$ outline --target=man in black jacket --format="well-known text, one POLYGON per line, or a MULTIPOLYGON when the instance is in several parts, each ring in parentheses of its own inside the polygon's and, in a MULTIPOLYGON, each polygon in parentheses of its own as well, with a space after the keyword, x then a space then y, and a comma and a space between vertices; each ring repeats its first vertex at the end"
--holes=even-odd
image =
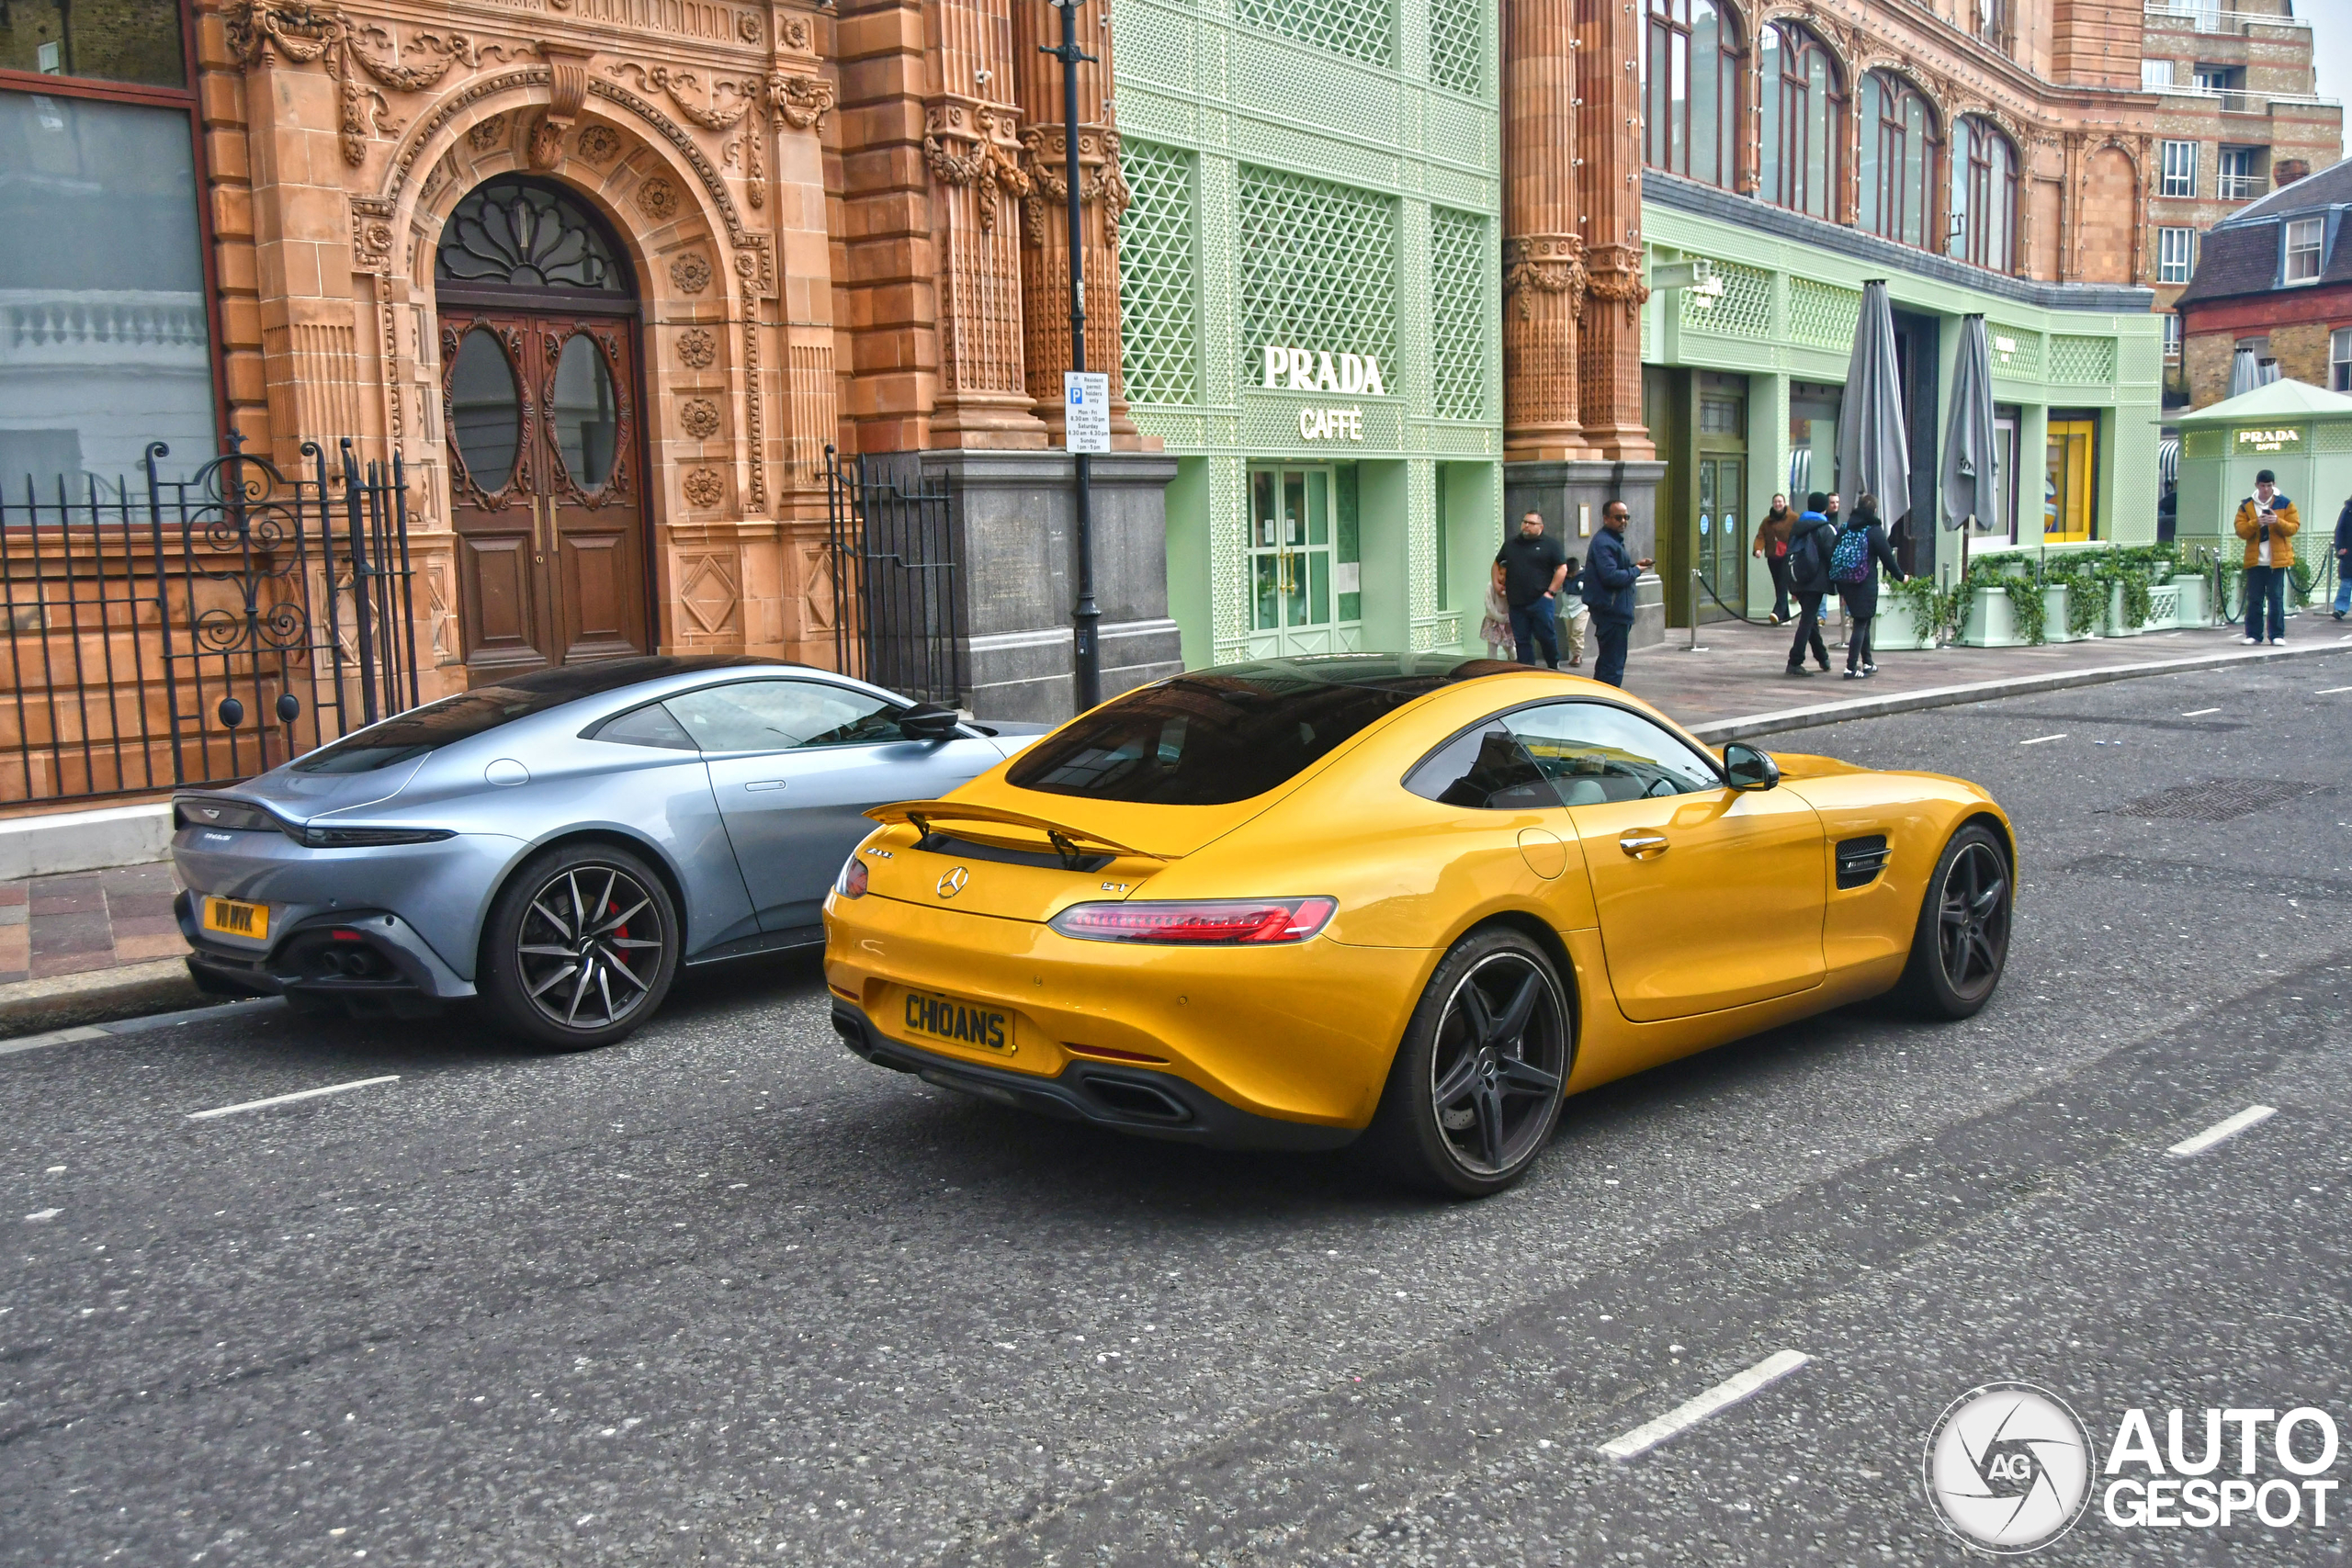
POLYGON ((2342 622, 2352 610, 2352 498, 2347 498, 2339 513, 2335 526, 2334 541, 2337 579, 2333 606, 2333 618, 2342 622))
POLYGON ((1827 650, 1820 631, 1820 606, 1828 589, 1829 559, 1837 531, 1826 515, 1826 494, 1815 491, 1806 497, 1806 507, 1791 528, 1787 560, 1790 582, 1798 605, 1797 629, 1785 671, 1795 677, 1811 675, 1804 661, 1808 649, 1823 673, 1830 669, 1827 650))
POLYGON ((1629 636, 1635 611, 1635 582, 1653 563, 1649 558, 1634 559, 1623 541, 1630 515, 1626 503, 1612 499, 1604 508, 1604 529, 1594 537, 1582 576, 1582 595, 1589 608, 1598 649, 1594 679, 1623 687, 1629 636))
POLYGON ((1547 668, 1558 669, 1559 661, 1555 620, 1556 598, 1567 577, 1566 558, 1559 544, 1546 536, 1542 513, 1532 509, 1523 514, 1519 534, 1503 544, 1494 562, 1505 593, 1518 661, 1532 665, 1539 650, 1547 668))

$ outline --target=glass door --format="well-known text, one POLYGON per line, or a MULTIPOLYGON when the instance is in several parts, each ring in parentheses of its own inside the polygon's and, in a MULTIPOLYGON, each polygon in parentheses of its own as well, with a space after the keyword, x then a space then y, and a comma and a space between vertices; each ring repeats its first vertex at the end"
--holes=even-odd
POLYGON ((1745 613, 1746 564, 1744 526, 1738 515, 1744 493, 1745 457, 1702 454, 1698 459, 1698 565, 1712 599, 1702 590, 1699 614, 1702 621, 1745 613))
POLYGON ((2096 419, 2052 419, 2048 422, 2043 515, 2043 539, 2050 543, 2087 541, 2093 537, 2092 481, 2095 471, 2096 419))
POLYGON ((1268 468, 1252 469, 1250 477, 1249 562, 1253 654, 1265 657, 1353 650, 1360 645, 1360 604, 1355 471, 1350 468, 1268 468))

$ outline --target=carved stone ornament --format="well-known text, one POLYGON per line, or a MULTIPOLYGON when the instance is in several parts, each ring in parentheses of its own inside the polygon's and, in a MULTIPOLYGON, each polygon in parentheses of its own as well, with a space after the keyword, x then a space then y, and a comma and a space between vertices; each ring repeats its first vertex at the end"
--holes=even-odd
POLYGON ((722 77, 712 80, 706 95, 699 73, 690 70, 676 70, 660 63, 649 68, 633 62, 623 62, 609 68, 608 75, 625 80, 633 73, 644 90, 662 92, 684 118, 707 130, 725 130, 733 128, 760 99, 761 84, 722 77))
MULTIPOLYGON (((1123 176, 1120 139, 1115 131, 1080 127, 1079 142, 1081 205, 1103 204, 1106 243, 1116 245, 1122 216, 1132 204, 1132 194, 1123 176)), ((1040 209, 1048 205, 1057 209, 1069 199, 1066 171, 1067 146, 1061 128, 1032 126, 1020 132, 1031 188, 1024 197, 1024 213, 1034 234, 1047 216, 1040 209)))
POLYGON ((358 80, 361 73, 382 88, 408 94, 434 88, 457 63, 479 67, 480 52, 469 36, 460 33, 414 32, 404 47, 393 34, 390 59, 379 60, 358 46, 362 29, 334 6, 300 0, 236 0, 224 14, 225 39, 232 52, 249 68, 274 54, 296 64, 322 61, 337 82, 340 100, 339 136, 344 161, 355 167, 364 163, 370 130, 389 135, 398 129, 381 91, 358 80), (408 66, 400 62, 404 54, 424 55, 424 62, 408 66))
POLYGON ((575 140, 575 149, 579 156, 592 164, 600 165, 607 163, 619 152, 622 142, 619 132, 611 127, 599 124, 582 128, 575 140))
POLYGON ((658 221, 666 221, 679 211, 680 198, 675 186, 666 177, 656 175, 646 180, 639 186, 637 195, 638 204, 648 216, 658 221))
POLYGON ((488 152, 501 143, 508 135, 509 128, 504 115, 494 115, 471 128, 467 133, 466 139, 469 146, 477 154, 488 152))
POLYGON ((354 268, 386 276, 390 273, 396 231, 391 222, 392 203, 376 198, 354 197, 349 201, 354 268))
POLYGON ((755 13, 747 11, 739 15, 737 26, 738 36, 744 43, 756 44, 762 39, 763 27, 760 17, 755 13))
POLYGON ((676 258, 671 265, 670 275, 673 283, 680 292, 690 295, 699 294, 708 287, 713 275, 709 260, 698 252, 690 252, 676 258))
POLYGON ((836 92, 831 83, 818 75, 772 73, 767 83, 768 102, 793 130, 820 129, 822 115, 836 104, 836 92))
POLYGON ((1012 118, 984 107, 969 111, 961 104, 948 104, 927 110, 923 151, 929 169, 944 186, 975 187, 980 225, 984 231, 994 229, 1000 195, 1024 199, 1032 190, 1029 175, 1018 164, 1015 154, 997 138, 1001 128, 1009 133, 1012 118), (966 144, 966 152, 954 151, 943 137, 966 144))
POLYGON ((683 481, 683 492, 689 502, 699 508, 716 507, 725 495, 725 481, 716 468, 699 468, 689 471, 683 481))
POLYGON ((695 369, 707 368, 715 362, 716 340, 713 333, 704 328, 692 328, 681 333, 676 340, 676 356, 683 366, 695 369))
POLYGON ((721 423, 720 412, 716 401, 707 398, 692 398, 684 400, 680 406, 679 415, 681 427, 689 437, 697 440, 707 440, 717 434, 721 423))
POLYGON ((1600 246, 1589 253, 1587 298, 1623 304, 1629 326, 1638 325, 1640 309, 1650 296, 1650 288, 1640 280, 1640 252, 1632 246, 1600 246))
POLYGON ((784 22, 782 37, 786 47, 797 51, 809 51, 812 46, 812 34, 808 19, 801 17, 790 17, 784 22))
POLYGON ((1534 236, 1510 239, 1506 244, 1503 287, 1506 297, 1514 299, 1519 320, 1532 320, 1532 294, 1566 294, 1569 315, 1581 320, 1589 279, 1583 261, 1584 242, 1577 236, 1534 236))
POLYGON ((544 42, 539 48, 550 69, 551 102, 532 129, 526 154, 532 167, 544 171, 552 170, 560 163, 562 138, 569 132, 585 100, 592 53, 587 51, 544 42))

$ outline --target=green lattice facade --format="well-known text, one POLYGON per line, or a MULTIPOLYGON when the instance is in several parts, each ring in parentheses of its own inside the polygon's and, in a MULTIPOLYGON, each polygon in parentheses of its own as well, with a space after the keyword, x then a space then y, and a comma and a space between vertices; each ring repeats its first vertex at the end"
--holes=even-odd
MULTIPOLYGON (((1886 276, 1896 311, 1936 320, 1941 354, 1934 423, 1939 446, 1947 423, 1959 317, 1983 312, 1992 350, 1996 398, 2017 470, 2017 538, 2034 545, 2050 436, 2090 425, 2097 434, 2087 515, 2096 539, 2129 543, 2154 540, 2158 491, 2156 455, 2162 352, 2158 319, 2115 289, 2086 291, 2078 309, 2063 291, 2008 284, 1934 257, 1905 267, 1806 243, 1773 213, 1752 224, 1722 216, 1711 193, 1686 199, 1652 188, 1642 219, 1650 265, 1705 257, 1722 288, 1711 301, 1678 289, 1657 292, 1643 311, 1642 350, 1652 430, 1669 466, 1657 513, 1659 570, 1671 587, 1670 621, 1687 625, 1690 570, 1698 568, 1736 608, 1743 579, 1749 614, 1770 607, 1770 578, 1744 548, 1771 496, 1811 474, 1799 434, 1844 381, 1865 280, 1886 276), (1739 472, 1738 494, 1706 495, 1709 479, 1739 472), (1726 547, 1719 535, 1727 513, 1745 536, 1726 547), (1726 469, 1723 458, 1736 452, 1742 467, 1726 469), (1659 408, 1660 398, 1682 399, 1681 407, 1659 408), (1712 551, 1701 529, 1716 531, 1712 551)), ((1920 560, 1957 567, 1958 536, 1937 528, 1920 560)), ((1922 539, 1928 536, 1933 475, 1913 476, 1922 539)), ((2011 547, 2007 528, 1973 536, 1972 553, 2011 547)))
POLYGON ((1136 424, 1181 459, 1168 502, 1170 601, 1190 665, 1289 653, 1462 646, 1476 636, 1485 571, 1500 535, 1499 140, 1494 0, 1441 8, 1420 0, 1123 0, 1114 12, 1117 115, 1133 204, 1121 227, 1122 318, 1126 389, 1136 424), (1268 348, 1301 354, 1267 388, 1268 348))

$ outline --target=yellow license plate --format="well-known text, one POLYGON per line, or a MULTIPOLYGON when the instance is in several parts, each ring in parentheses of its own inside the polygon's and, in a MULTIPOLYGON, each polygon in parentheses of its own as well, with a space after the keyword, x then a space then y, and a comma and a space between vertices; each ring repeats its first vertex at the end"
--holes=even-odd
POLYGON ((266 905, 208 896, 204 900, 202 924, 205 930, 256 940, 266 940, 269 910, 266 905))
POLYGON ((1013 1024, 1010 1012, 948 997, 910 991, 903 995, 901 1022, 908 1032, 923 1038, 1008 1054, 1013 1049, 1013 1024))

